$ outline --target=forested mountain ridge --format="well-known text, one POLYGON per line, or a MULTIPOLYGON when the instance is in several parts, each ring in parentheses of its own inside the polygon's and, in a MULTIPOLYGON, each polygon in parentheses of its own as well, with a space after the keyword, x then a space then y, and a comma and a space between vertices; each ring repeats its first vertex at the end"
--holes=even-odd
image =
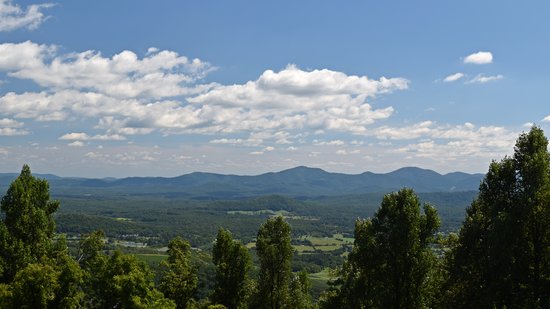
MULTIPOLYGON (((65 192, 79 193, 99 189, 131 193, 155 193, 170 192, 189 197, 230 198, 247 197, 274 194, 290 196, 323 196, 372 193, 395 191, 403 187, 413 188, 417 192, 449 192, 477 190, 483 174, 469 174, 458 172, 443 175, 433 171, 414 167, 405 167, 386 174, 380 174, 369 172, 358 174, 329 173, 321 169, 301 166, 277 172, 272 172, 254 176, 243 176, 196 172, 172 178, 158 177, 132 177, 117 179, 96 179, 59 177, 54 175, 37 175, 49 181, 51 185, 53 194, 61 194, 65 192)), ((0 188, 5 188, 18 175, 14 174, 0 174, 0 188)))

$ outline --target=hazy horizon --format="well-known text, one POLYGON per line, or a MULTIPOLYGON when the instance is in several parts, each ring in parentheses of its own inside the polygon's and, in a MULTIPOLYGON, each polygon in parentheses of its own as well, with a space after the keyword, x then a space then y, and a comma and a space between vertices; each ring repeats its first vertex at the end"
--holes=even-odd
MULTIPOLYGON (((209 173, 223 175, 246 176, 257 176, 270 173, 278 173, 299 168, 316 169, 320 169, 328 173, 334 174, 357 175, 370 172, 376 174, 386 174, 403 169, 414 168, 436 172, 441 175, 445 175, 455 173, 463 173, 472 175, 479 174, 486 174, 484 173, 470 173, 457 170, 449 172, 441 172, 431 169, 414 166, 406 166, 392 170, 379 172, 366 170, 353 173, 349 173, 333 171, 318 167, 304 166, 296 166, 279 170, 275 170, 251 174, 237 173, 223 173, 212 171, 201 171, 201 170, 186 172, 180 174, 168 175, 164 176, 158 175, 130 175, 114 177, 116 176, 98 176, 76 175, 65 175, 48 172, 34 171, 31 165, 31 170, 34 174, 43 175, 52 175, 65 178, 95 178, 99 179, 108 178, 114 178, 118 179, 134 177, 161 177, 168 178, 181 176, 196 173, 209 173)), ((0 174, 19 174, 20 171, 0 171, 0 174)))

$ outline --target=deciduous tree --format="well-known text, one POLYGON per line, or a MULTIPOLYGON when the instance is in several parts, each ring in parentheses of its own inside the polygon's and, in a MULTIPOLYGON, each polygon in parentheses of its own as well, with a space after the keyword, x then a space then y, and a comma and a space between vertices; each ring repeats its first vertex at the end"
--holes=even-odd
POLYGON ((467 210, 467 214, 456 245, 447 258, 449 275, 445 288, 447 305, 451 307, 517 307, 527 308, 550 307, 550 156, 548 152, 548 142, 542 130, 534 126, 529 132, 521 134, 516 143, 514 156, 505 158, 499 162, 492 162, 486 175, 480 186, 479 196, 467 210))
POLYGON ((190 264, 190 259, 191 255, 189 242, 188 242, 180 237, 176 237, 170 241, 168 248, 168 259, 162 263, 163 267, 165 268, 160 285, 160 289, 164 294, 167 297, 175 301, 178 308, 186 308, 188 303, 192 298, 197 288, 198 279, 195 271, 190 264))
POLYGON ((247 248, 239 242, 233 239, 231 233, 224 229, 219 229, 212 252, 213 263, 216 265, 216 280, 214 292, 212 296, 214 303, 222 304, 229 309, 243 308, 246 304, 248 291, 247 292, 248 277, 248 273, 251 266, 251 259, 247 248))
POLYGON ((380 207, 372 219, 358 220, 355 227, 355 239, 353 249, 344 265, 339 283, 340 287, 327 293, 322 301, 322 307, 329 308, 421 308, 430 305, 430 274, 435 261, 435 257, 429 246, 440 224, 436 209, 425 203, 422 214, 419 199, 411 189, 403 189, 398 192, 387 194, 384 198, 380 207))
POLYGON ((257 253, 260 261, 260 269, 258 281, 258 299, 261 301, 259 305, 263 308, 277 309, 285 307, 288 302, 288 292, 291 275, 291 261, 293 250, 291 243, 291 229, 289 224, 284 221, 283 217, 277 216, 277 217, 268 219, 260 228, 258 232, 256 246, 257 253))

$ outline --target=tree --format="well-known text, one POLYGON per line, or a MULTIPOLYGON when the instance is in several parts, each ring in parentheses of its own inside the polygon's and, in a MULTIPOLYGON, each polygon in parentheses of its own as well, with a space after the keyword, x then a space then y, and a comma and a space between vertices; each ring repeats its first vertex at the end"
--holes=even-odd
POLYGON ((248 274, 251 264, 250 256, 247 248, 238 241, 233 240, 231 233, 227 230, 223 229, 219 229, 212 252, 213 263, 216 265, 216 279, 214 292, 212 296, 213 303, 221 304, 230 309, 243 308, 246 303, 247 294, 248 274))
POLYGON ((106 270, 107 263, 109 260, 108 256, 103 251, 105 234, 101 231, 95 231, 88 235, 81 235, 81 239, 79 245, 77 261, 84 273, 84 278, 83 289, 85 293, 85 306, 91 308, 100 308, 104 301, 102 294, 105 283, 104 273, 106 270))
POLYGON ((423 215, 420 210, 420 201, 411 189, 403 189, 397 192, 385 195, 380 207, 372 219, 357 220, 355 228, 355 239, 353 249, 344 265, 339 282, 341 286, 328 292, 323 298, 322 307, 329 308, 420 308, 430 305, 430 274, 435 261, 435 256, 429 247, 440 224, 436 209, 427 204, 423 206, 423 215))
POLYGON ((548 152, 548 142, 542 130, 534 126, 529 132, 521 134, 516 143, 513 157, 506 157, 499 162, 493 161, 480 187, 478 197, 467 210, 467 214, 456 245, 447 257, 449 275, 445 286, 446 304, 450 307, 550 307, 550 224, 550 156, 548 152))
POLYGON ((293 250, 291 243, 291 229, 289 224, 284 221, 283 217, 279 216, 277 217, 268 219, 260 228, 258 232, 256 246, 257 253, 260 261, 260 269, 258 281, 258 298, 261 302, 260 306, 263 308, 277 309, 282 308, 288 303, 288 290, 291 277, 291 261, 293 250))
POLYGON ((32 177, 29 165, 24 165, 20 174, 11 184, 6 194, 0 202, 0 207, 4 215, 0 228, 0 260, 3 264, 2 282, 8 282, 12 280, 18 270, 31 263, 38 263, 51 249, 55 228, 53 213, 59 208, 59 201, 50 201, 49 186, 48 181, 32 177))
POLYGON ((59 286, 58 280, 59 274, 51 265, 45 264, 35 264, 33 263, 20 270, 15 277, 12 284, 12 292, 13 290, 12 302, 13 308, 48 308, 48 304, 52 303, 56 297, 55 293, 59 286))
POLYGON ((102 273, 101 272, 102 283, 98 294, 102 301, 100 307, 105 308, 175 308, 174 302, 168 299, 164 298, 163 294, 154 288, 153 275, 147 266, 142 262, 137 260, 135 256, 124 254, 117 250, 108 260, 102 273))
POLYGON ((75 308, 79 306, 85 297, 82 287, 84 283, 84 276, 85 272, 81 269, 76 261, 70 256, 65 236, 61 235, 55 244, 47 263, 53 266, 58 275, 57 279, 58 287, 55 291, 55 297, 53 302, 48 306, 54 308, 75 308))
POLYGON ((186 308, 188 303, 192 298, 197 288, 198 279, 195 271, 190 264, 190 259, 191 255, 189 242, 186 241, 180 237, 176 237, 170 241, 168 248, 168 257, 167 261, 163 261, 162 265, 165 269, 163 273, 160 285, 160 290, 163 292, 165 296, 175 301, 178 309, 182 308, 186 308))
POLYGON ((293 274, 290 284, 289 288, 290 292, 289 303, 289 308, 298 309, 310 309, 315 308, 313 302, 312 298, 309 291, 311 288, 311 284, 307 275, 307 272, 301 271, 296 274, 293 274))

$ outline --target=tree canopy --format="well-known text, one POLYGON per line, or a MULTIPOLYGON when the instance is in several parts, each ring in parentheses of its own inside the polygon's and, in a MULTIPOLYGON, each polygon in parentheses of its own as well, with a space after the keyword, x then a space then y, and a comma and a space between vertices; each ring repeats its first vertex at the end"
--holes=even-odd
POLYGON ((550 158, 548 151, 548 142, 541 129, 534 126, 528 133, 521 134, 516 143, 513 157, 506 157, 498 162, 493 160, 479 190, 479 196, 467 210, 467 214, 456 245, 449 256, 449 277, 446 284, 448 306, 469 307, 516 307, 533 308, 550 306, 550 158))

